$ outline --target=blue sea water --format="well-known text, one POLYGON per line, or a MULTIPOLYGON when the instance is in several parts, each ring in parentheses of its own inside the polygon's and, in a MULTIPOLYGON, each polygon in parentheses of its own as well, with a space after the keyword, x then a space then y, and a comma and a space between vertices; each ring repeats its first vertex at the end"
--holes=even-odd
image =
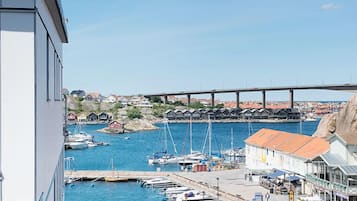
POLYGON ((144 201, 161 201, 164 197, 159 192, 152 189, 141 188, 139 183, 133 182, 121 183, 91 182, 76 182, 75 184, 70 186, 66 186, 65 191, 65 200, 68 201, 144 201))
MULTIPOLYGON (((147 165, 147 157, 154 152, 163 151, 163 129, 157 130, 118 135, 105 134, 95 131, 102 128, 106 125, 84 125, 82 130, 94 136, 94 140, 102 142, 108 142, 110 146, 102 146, 90 148, 83 150, 67 150, 64 157, 74 157, 74 161, 71 166, 78 170, 109 170, 111 166, 110 162, 113 157, 116 170, 141 170, 154 171, 159 168, 163 171, 172 171, 179 170, 179 167, 175 165, 165 165, 159 166, 147 165), (131 138, 126 140, 126 135, 131 138)), ((301 126, 300 123, 251 123, 251 131, 249 132, 247 123, 212 123, 212 150, 217 153, 221 150, 231 149, 231 129, 233 129, 234 139, 234 147, 244 147, 244 140, 252 133, 256 132, 262 128, 268 128, 296 133, 300 133, 300 126, 303 134, 309 135, 313 134, 317 127, 318 122, 303 122, 301 126)), ((65 190, 67 201, 91 200, 160 200, 157 193, 141 188, 135 183, 129 183, 109 184, 97 182, 93 188, 87 183, 77 183, 71 187, 67 186, 65 190), (91 192, 95 195, 97 199, 92 199, 91 192), (105 193, 107 191, 111 192, 105 193)), ((189 152, 189 126, 185 123, 169 124, 171 132, 179 154, 184 154, 189 152)), ((193 123, 193 149, 201 151, 204 143, 207 130, 207 123, 193 123)), ((173 152, 173 146, 168 137, 168 148, 171 153, 173 152)), ((69 130, 73 132, 76 126, 70 126, 69 130)), ((158 127, 162 128, 164 124, 157 124, 158 127)))

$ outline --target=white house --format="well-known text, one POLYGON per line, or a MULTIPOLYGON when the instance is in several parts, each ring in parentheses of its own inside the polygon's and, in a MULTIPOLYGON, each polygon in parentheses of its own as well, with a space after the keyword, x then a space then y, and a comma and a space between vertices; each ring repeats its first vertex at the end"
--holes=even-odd
POLYGON ((307 166, 308 166, 308 170, 306 178, 307 180, 307 187, 310 193, 319 195, 323 200, 344 201, 357 201, 357 158, 356 153, 357 149, 357 138, 353 135, 342 135, 336 134, 330 138, 330 148, 329 152, 320 155, 308 161, 307 166))
POLYGON ((246 139, 246 165, 248 169, 257 170, 261 169, 265 170, 270 169, 276 169, 285 170, 304 176, 307 174, 306 161, 327 152, 329 148, 329 142, 321 138, 308 136, 300 134, 296 134, 280 131, 268 129, 260 129, 258 132, 246 139))
POLYGON ((113 103, 117 102, 117 96, 113 95, 111 95, 107 97, 103 100, 103 102, 108 103, 113 103))
POLYGON ((63 200, 63 146, 64 138, 63 134, 64 112, 61 92, 62 86, 62 43, 68 42, 65 24, 59 0, 1 0, 0 7, 0 64, 1 68, 0 101, 0 165, 0 169, 3 179, 0 186, 0 199, 7 201, 37 201, 41 200, 58 201, 63 200), (19 114, 21 114, 22 121, 18 121, 19 114))

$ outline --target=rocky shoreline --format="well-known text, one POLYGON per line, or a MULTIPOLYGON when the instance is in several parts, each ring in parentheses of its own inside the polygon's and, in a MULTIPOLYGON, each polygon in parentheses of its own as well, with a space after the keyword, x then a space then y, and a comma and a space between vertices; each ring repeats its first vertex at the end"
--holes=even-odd
POLYGON ((110 134, 115 134, 132 133, 142 131, 147 131, 158 130, 159 128, 155 126, 152 122, 144 119, 133 119, 135 120, 130 120, 125 122, 124 124, 124 128, 119 130, 115 130, 111 129, 108 127, 106 127, 102 129, 96 130, 99 132, 110 134))

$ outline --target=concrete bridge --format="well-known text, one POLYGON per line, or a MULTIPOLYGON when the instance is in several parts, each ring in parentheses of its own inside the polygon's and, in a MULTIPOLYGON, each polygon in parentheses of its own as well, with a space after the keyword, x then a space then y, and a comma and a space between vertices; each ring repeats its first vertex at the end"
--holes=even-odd
POLYGON ((188 100, 188 106, 191 102, 191 95, 207 94, 211 94, 211 105, 214 106, 215 104, 215 94, 230 93, 235 93, 236 97, 237 107, 239 107, 240 97, 240 93, 247 92, 262 92, 262 107, 265 108, 266 106, 266 92, 271 91, 289 91, 289 107, 293 109, 294 103, 294 90, 331 90, 338 91, 357 92, 357 84, 341 84, 339 85, 314 85, 296 86, 274 87, 270 87, 248 88, 226 89, 217 90, 217 89, 210 90, 194 91, 185 91, 166 93, 146 94, 142 94, 146 97, 150 97, 159 96, 164 98, 165 105, 168 101, 168 96, 179 96, 186 95, 188 100))

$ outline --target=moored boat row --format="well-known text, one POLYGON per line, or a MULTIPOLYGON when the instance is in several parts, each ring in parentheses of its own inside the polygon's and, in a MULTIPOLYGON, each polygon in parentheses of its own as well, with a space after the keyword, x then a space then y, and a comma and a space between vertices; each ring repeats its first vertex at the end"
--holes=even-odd
POLYGON ((168 178, 164 177, 160 178, 156 178, 142 181, 141 184, 142 187, 157 188, 161 190, 161 191, 165 196, 167 201, 186 201, 205 200, 213 200, 212 196, 208 195, 203 191, 201 191, 195 190, 185 186, 181 186, 175 183, 170 181, 168 178))

